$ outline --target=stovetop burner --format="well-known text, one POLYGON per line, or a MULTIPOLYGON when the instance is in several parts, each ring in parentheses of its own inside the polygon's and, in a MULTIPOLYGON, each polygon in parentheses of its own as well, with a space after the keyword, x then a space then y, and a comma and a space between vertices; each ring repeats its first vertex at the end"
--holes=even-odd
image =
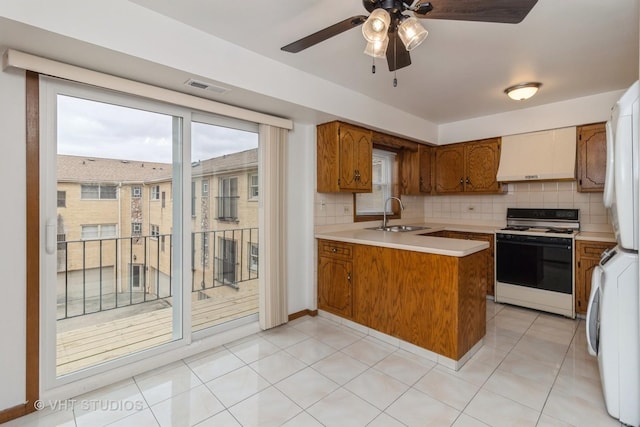
POLYGON ((530 234, 535 235, 543 233, 555 234, 572 235, 578 232, 580 228, 579 221, 579 209, 518 208, 507 208, 507 222, 506 227, 501 231, 512 231, 516 234, 530 234))
POLYGON ((563 228, 551 227, 552 228, 548 228, 547 233, 552 233, 569 234, 573 234, 575 230, 567 228, 563 228))

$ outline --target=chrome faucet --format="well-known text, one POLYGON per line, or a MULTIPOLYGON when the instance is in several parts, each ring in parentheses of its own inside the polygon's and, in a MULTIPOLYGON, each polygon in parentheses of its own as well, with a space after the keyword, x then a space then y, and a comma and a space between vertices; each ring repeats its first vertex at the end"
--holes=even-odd
POLYGON ((400 205, 401 211, 405 209, 402 202, 399 197, 395 197, 391 196, 393 197, 388 197, 385 201, 383 208, 383 220, 382 227, 383 229, 387 227, 387 216, 386 207, 389 200, 394 199, 398 201, 400 205))

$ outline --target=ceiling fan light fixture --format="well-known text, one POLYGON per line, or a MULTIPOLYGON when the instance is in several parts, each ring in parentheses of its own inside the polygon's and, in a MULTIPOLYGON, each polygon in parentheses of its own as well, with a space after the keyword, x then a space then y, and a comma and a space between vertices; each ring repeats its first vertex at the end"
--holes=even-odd
POLYGON ((542 85, 542 83, 538 82, 528 82, 526 83, 522 83, 508 87, 503 91, 512 99, 518 101, 526 100, 534 96, 542 85))
POLYGON ((371 42, 367 42, 366 49, 365 47, 364 53, 375 58, 386 58, 386 52, 389 42, 389 38, 388 36, 383 39, 379 41, 371 42))
POLYGON ((415 17, 405 17, 398 26, 398 34, 408 52, 419 46, 424 41, 428 34, 428 32, 415 17))
POLYGON ((380 41, 387 37, 387 34, 391 20, 389 13, 384 9, 380 8, 373 11, 364 24, 362 28, 362 32, 365 39, 369 42, 373 42, 380 41))

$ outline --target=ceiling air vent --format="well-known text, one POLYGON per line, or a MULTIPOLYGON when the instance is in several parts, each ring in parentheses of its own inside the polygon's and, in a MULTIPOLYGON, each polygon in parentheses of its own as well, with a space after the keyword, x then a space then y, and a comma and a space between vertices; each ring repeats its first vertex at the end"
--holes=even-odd
POLYGON ((208 83, 192 79, 190 79, 184 83, 187 85, 199 89, 207 90, 215 93, 222 94, 230 91, 230 89, 224 87, 218 86, 208 83))

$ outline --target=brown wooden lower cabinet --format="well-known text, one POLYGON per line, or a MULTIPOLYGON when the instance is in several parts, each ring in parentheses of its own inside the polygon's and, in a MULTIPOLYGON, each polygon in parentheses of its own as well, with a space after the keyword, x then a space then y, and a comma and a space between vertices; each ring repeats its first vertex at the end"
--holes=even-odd
POLYGON ((607 249, 614 247, 616 243, 579 240, 577 240, 575 247, 575 309, 576 313, 586 315, 591 288, 591 283, 593 270, 599 263, 601 254, 607 249))
MULTIPOLYGON (((352 320, 365 326, 414 344, 457 361, 484 336, 486 331, 486 250, 462 258, 364 245, 352 245, 353 255, 351 262, 354 269, 352 276, 352 320)), ((327 269, 325 255, 319 254, 318 307, 339 315, 335 308, 338 297, 327 303, 328 296, 343 295, 339 289, 344 289, 343 271, 327 269), (326 271, 333 271, 336 276, 332 281, 326 271), (334 287, 338 288, 335 292, 326 290, 334 287)), ((330 249, 334 242, 319 240, 319 246, 330 249)))
POLYGON ((353 310, 353 306, 352 302, 353 294, 353 265, 352 261, 353 249, 353 245, 347 243, 319 240, 318 253, 318 308, 352 320, 353 310))

